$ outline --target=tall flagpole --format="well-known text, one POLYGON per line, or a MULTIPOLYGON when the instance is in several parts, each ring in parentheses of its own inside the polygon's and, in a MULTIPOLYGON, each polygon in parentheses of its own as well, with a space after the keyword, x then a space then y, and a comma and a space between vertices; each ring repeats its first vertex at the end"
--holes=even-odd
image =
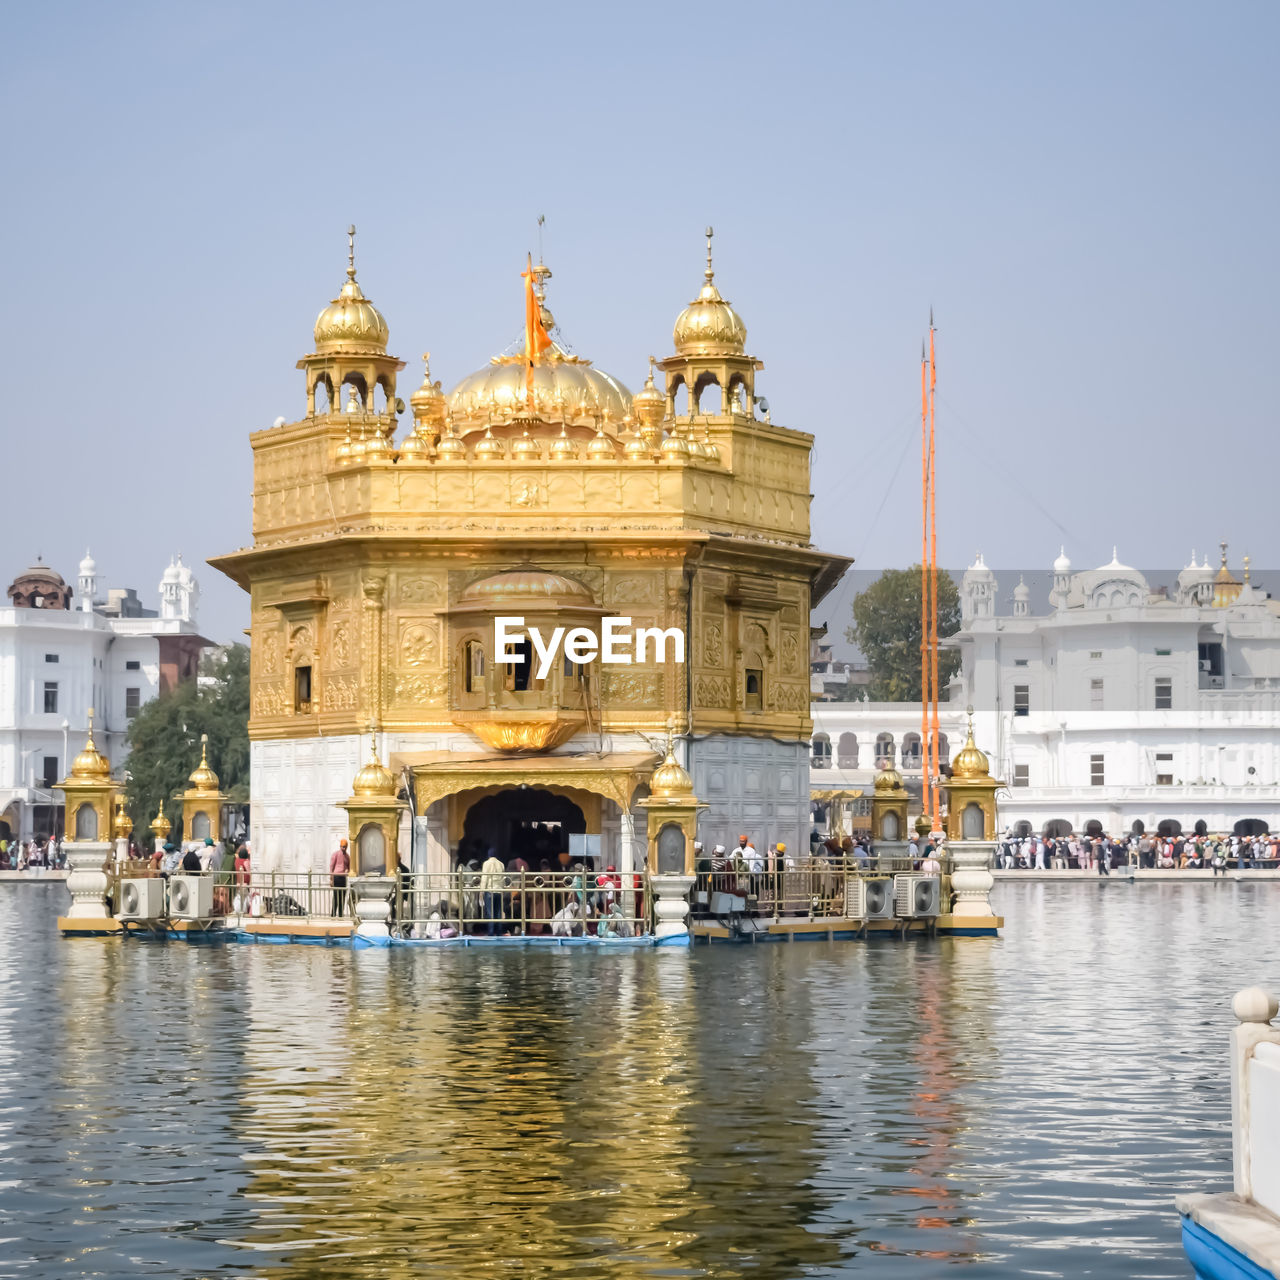
POLYGON ((939 743, 938 600, 938 578, 936 532, 936 502, 935 429, 936 381, 935 328, 931 309, 929 339, 930 390, 929 395, 929 489, 930 597, 931 728, 930 737, 931 761, 931 814, 935 823, 939 823, 939 743))
POLYGON ((930 801, 927 770, 928 715, 930 666, 928 652, 929 633, 928 610, 928 566, 929 544, 928 539, 930 502, 929 487, 928 425, 929 419, 928 386, 928 366, 925 346, 922 340, 921 365, 921 401, 922 529, 920 612, 921 624, 920 648, 922 717, 920 738, 922 767, 925 773, 921 802, 927 811, 930 801))

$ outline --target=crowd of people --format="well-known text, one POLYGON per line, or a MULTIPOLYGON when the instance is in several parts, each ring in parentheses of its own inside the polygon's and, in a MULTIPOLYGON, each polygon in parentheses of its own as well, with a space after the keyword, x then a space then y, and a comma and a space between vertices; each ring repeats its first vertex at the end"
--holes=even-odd
POLYGON ((67 864, 62 838, 39 835, 25 842, 17 839, 0 838, 0 870, 27 871, 38 872, 64 869, 67 864))
POLYGON ((997 867, 1007 870, 1078 870, 1106 875, 1119 868, 1212 870, 1216 876, 1232 869, 1275 869, 1280 866, 1280 836, 1267 835, 1245 836, 1219 834, 1165 835, 1134 832, 1122 837, 1113 837, 1104 832, 1056 836, 1030 834, 1019 836, 1010 828, 999 843, 997 867))

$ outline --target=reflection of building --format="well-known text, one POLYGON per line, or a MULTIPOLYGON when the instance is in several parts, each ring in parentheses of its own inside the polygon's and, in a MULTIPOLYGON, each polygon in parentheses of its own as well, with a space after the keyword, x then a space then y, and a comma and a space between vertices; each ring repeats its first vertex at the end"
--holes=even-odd
POLYGON ((507 855, 523 827, 546 822, 556 834, 599 834, 604 858, 624 867, 635 856, 633 804, 654 763, 654 739, 671 723, 689 734, 680 753, 704 802, 703 836, 726 841, 742 828, 759 840, 799 841, 808 826, 809 609, 838 579, 846 563, 809 543, 810 436, 756 415, 755 379, 762 363, 745 353, 745 326, 716 288, 709 257, 704 286, 675 324, 675 348, 635 394, 568 348, 544 303, 545 267, 530 269, 529 350, 539 350, 539 316, 552 342, 528 363, 523 352, 498 356, 447 394, 428 376, 410 398, 414 429, 396 443, 398 360, 387 353, 388 325, 357 284, 353 258, 342 291, 316 322, 314 351, 299 362, 306 382, 306 416, 255 434, 254 545, 215 562, 251 593, 253 832, 264 866, 319 867, 345 825, 338 805, 364 755, 360 735, 376 726, 378 752, 398 776, 408 768, 426 831, 413 856, 436 866, 465 836, 507 855), (626 666, 556 657, 541 671, 526 645, 511 666, 494 662, 494 620, 519 615, 546 634, 556 626, 598 629, 607 614, 629 618, 632 626, 687 631, 687 664, 677 663, 673 645, 626 666))
POLYGON ((25 838, 62 831, 62 803, 52 789, 69 764, 68 741, 82 741, 90 706, 97 711, 95 727, 101 749, 115 770, 125 758, 127 725, 142 706, 163 691, 196 674, 200 652, 209 643, 197 633, 195 614, 199 590, 191 571, 177 559, 165 571, 161 584, 161 614, 143 609, 134 589, 110 589, 101 597, 96 562, 86 552, 74 589, 53 569, 39 561, 9 584, 9 607, 0 608, 0 784, 0 830, 25 838))
MULTIPOLYGON (((993 772, 1011 784, 1000 805, 1002 821, 1080 830, 1093 820, 1116 834, 1139 820, 1149 827, 1169 818, 1189 827, 1198 820, 1218 831, 1248 817, 1274 824, 1280 809, 1280 605, 1249 581, 1248 562, 1240 578, 1230 570, 1224 545, 1219 568, 1192 560, 1169 588, 1152 589, 1144 574, 1113 559, 1097 569, 1074 573, 1064 553, 1054 562, 1048 610, 1036 612, 1024 582, 1014 588, 1009 611, 999 609, 996 577, 979 556, 962 578, 962 629, 949 641, 963 656, 963 669, 942 712, 944 731, 954 735, 962 723, 959 708, 974 704, 976 737, 991 748, 993 772)), ((850 704, 815 705, 812 752, 824 786, 864 784, 877 758, 887 758, 903 771, 909 789, 919 778, 919 704, 850 704)))

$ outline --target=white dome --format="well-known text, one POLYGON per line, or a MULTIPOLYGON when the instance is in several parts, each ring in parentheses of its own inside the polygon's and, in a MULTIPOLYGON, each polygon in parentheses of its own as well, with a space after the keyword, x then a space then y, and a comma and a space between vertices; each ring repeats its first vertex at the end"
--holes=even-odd
POLYGON ((1024 580, 1020 579, 1019 583, 1014 589, 1013 595, 1015 600, 1020 601, 1029 601, 1030 591, 1026 585, 1024 580))
POLYGON ((1069 572, 1071 568, 1071 562, 1065 553, 1065 547, 1060 548, 1060 554, 1053 563, 1053 570, 1055 574, 1064 574, 1069 572))
POLYGON ((1133 567, 1119 562, 1118 557, 1117 548, 1113 546, 1113 554, 1112 559, 1109 563, 1099 567, 1098 572, 1102 572, 1107 571, 1112 572, 1135 573, 1136 571, 1133 567))
POLYGON ((80 576, 94 576, 97 572, 97 568, 96 563, 91 556, 90 550, 86 548, 85 556, 79 564, 79 572, 80 576))
POLYGON ((191 569, 183 563, 182 555, 180 553, 177 558, 177 563, 178 575, 177 580, 184 585, 190 585, 193 581, 193 573, 191 569))
POLYGON ((170 564, 165 570, 162 576, 161 585, 177 583, 181 581, 181 571, 174 559, 171 558, 170 564))
POLYGON ((988 566, 986 566, 981 552, 977 552, 975 562, 966 570, 965 577, 971 579, 975 577, 988 579, 992 577, 992 572, 988 566))

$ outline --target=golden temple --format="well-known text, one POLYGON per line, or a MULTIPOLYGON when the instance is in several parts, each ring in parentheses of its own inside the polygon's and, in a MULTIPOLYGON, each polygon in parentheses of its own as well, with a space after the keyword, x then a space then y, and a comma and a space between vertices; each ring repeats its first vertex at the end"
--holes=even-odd
POLYGON ((773 422, 755 393, 762 362, 746 352, 746 324, 716 286, 709 228, 703 284, 675 323, 672 354, 654 360, 638 393, 570 349, 546 304, 547 267, 532 265, 530 284, 547 349, 501 354, 445 392, 429 369, 409 399, 407 432, 386 320, 357 282, 353 238, 345 282, 315 323, 313 350, 297 362, 306 383, 303 415, 254 434, 253 545, 210 561, 251 594, 252 809, 255 861, 265 869, 319 870, 346 824, 341 806, 370 747, 410 796, 417 824, 402 845, 422 868, 446 868, 465 838, 508 855, 513 827, 543 823, 599 840, 599 858, 625 869, 644 860, 634 829, 668 730, 703 803, 699 838, 729 843, 741 829, 759 841, 808 842, 809 611, 838 581, 850 561, 812 546, 809 519, 811 434, 773 422), (686 642, 683 664, 670 647, 624 666, 559 658, 541 675, 528 656, 514 665, 494 661, 494 619, 514 614, 533 626, 596 627, 605 616, 628 617, 636 628, 680 629, 686 642))

